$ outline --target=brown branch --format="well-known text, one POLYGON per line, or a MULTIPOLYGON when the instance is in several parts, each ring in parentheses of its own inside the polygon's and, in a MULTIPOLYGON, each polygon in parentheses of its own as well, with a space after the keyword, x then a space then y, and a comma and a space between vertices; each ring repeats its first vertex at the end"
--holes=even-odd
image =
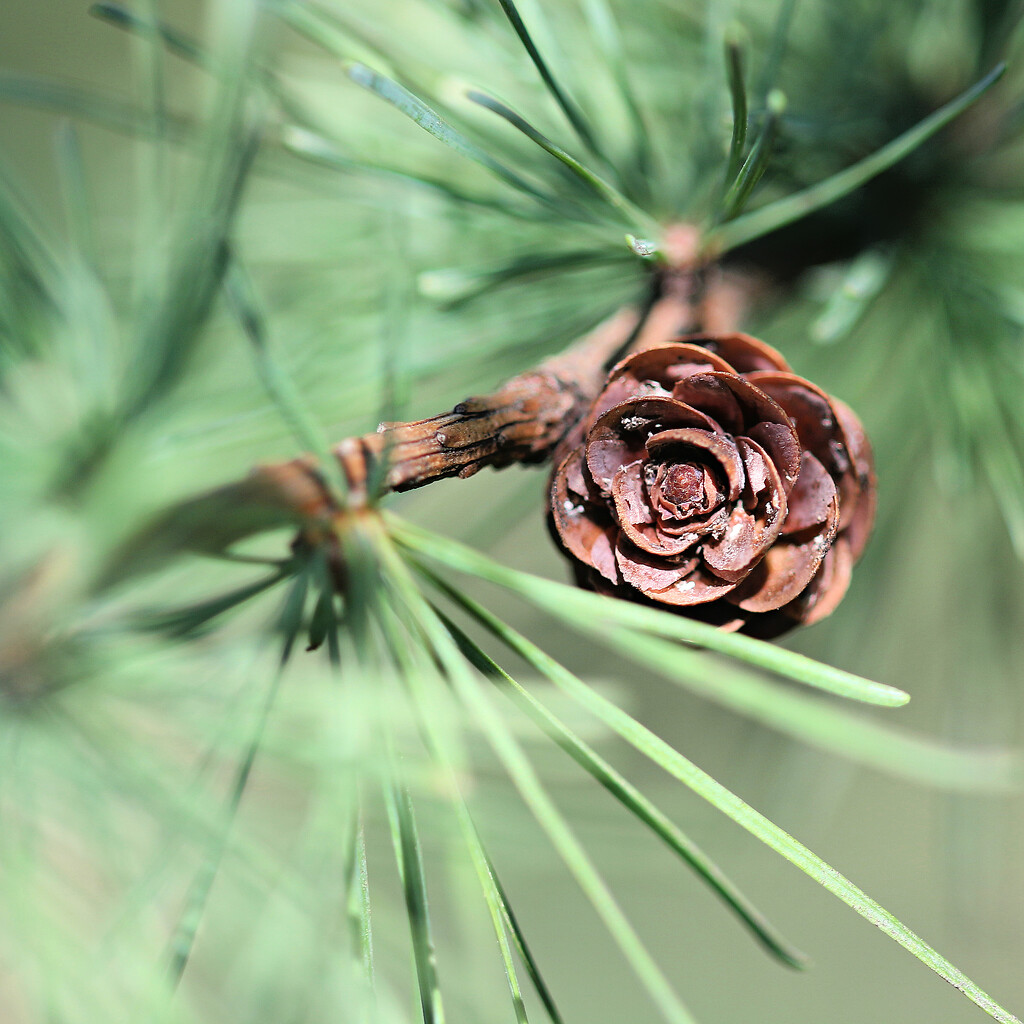
MULTIPOLYGON (((651 298, 644 309, 623 308, 561 354, 510 380, 491 394, 468 398, 450 411, 409 423, 382 423, 375 433, 343 440, 333 448, 349 484, 348 508, 366 505, 371 486, 379 492, 410 490, 451 476, 468 477, 487 466, 498 468, 517 462, 532 463, 555 457, 577 442, 576 432, 601 388, 609 367, 629 352, 663 344, 681 333, 732 328, 742 312, 736 287, 717 268, 694 270, 684 259, 690 236, 681 235, 678 269, 662 269, 653 280, 651 298)), ((247 482, 265 500, 291 508, 307 522, 329 519, 335 508, 311 458, 257 468, 247 482)))
POLYGON ((650 297, 643 307, 622 309, 559 355, 506 382, 492 394, 467 399, 448 412, 415 422, 382 424, 376 433, 343 440, 333 449, 350 487, 341 510, 312 456, 256 467, 247 477, 177 505, 135 536, 108 568, 98 587, 150 567, 183 548, 209 554, 221 553, 246 536, 288 524, 301 523, 300 543, 317 545, 334 535, 338 513, 358 516, 376 492, 410 490, 450 476, 468 477, 486 466, 559 459, 580 442, 583 422, 612 365, 629 352, 668 342, 678 334, 736 329, 750 295, 749 283, 731 278, 717 267, 695 270, 681 258, 675 270, 663 268, 653 277, 650 297))
POLYGON ((517 462, 539 462, 547 458, 569 430, 581 419, 601 387, 607 361, 634 331, 639 316, 632 310, 621 310, 563 353, 510 380, 491 394, 468 398, 448 412, 414 422, 381 424, 376 433, 344 440, 334 448, 350 484, 349 500, 358 503, 366 497, 363 488, 383 459, 387 464, 381 489, 400 491, 416 488, 450 476, 469 477, 485 466, 501 467, 517 462))

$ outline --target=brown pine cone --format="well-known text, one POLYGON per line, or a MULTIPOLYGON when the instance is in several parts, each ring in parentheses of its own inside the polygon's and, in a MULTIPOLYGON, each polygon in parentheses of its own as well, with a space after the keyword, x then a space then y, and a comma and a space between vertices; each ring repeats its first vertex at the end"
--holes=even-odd
POLYGON ((810 624, 830 614, 846 592, 853 563, 859 558, 872 527, 875 507, 875 481, 870 444, 856 415, 845 405, 793 373, 779 353, 764 343, 742 333, 691 337, 633 354, 614 367, 584 423, 571 435, 552 479, 552 519, 558 539, 575 563, 580 584, 602 592, 672 606, 687 615, 762 637, 773 637, 798 624, 810 624))

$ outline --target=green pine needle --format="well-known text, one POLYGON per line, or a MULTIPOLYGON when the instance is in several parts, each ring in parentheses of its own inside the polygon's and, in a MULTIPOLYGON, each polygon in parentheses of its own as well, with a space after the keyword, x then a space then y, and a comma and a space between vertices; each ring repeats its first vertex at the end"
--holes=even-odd
POLYGON ((850 699, 886 707, 900 707, 909 701, 909 695, 899 689, 867 680, 773 645, 737 634, 723 632, 710 625, 664 611, 606 597, 509 569, 458 543, 390 517, 390 526, 401 543, 432 560, 440 561, 452 568, 485 579, 515 591, 567 622, 585 624, 596 629, 618 626, 688 643, 726 654, 808 686, 850 699))
POLYGON ((732 106, 733 126, 725 179, 727 186, 736 180, 742 165, 747 131, 748 109, 743 67, 743 55, 739 42, 735 39, 728 39, 726 46, 726 66, 732 106))
POLYGON ((169 976, 173 988, 179 985, 189 962, 202 921, 208 905, 210 893, 228 848, 231 832, 257 756, 262 745, 270 716, 278 695, 285 666, 289 660, 302 627, 302 621, 313 563, 308 563, 295 578, 283 604, 278 623, 283 640, 279 666, 275 673, 254 725, 252 735, 235 774, 224 815, 222 834, 194 879, 169 946, 169 976))
POLYGON ((316 455, 318 467, 324 478, 333 488, 337 500, 342 504, 347 490, 347 482, 322 430, 309 414, 296 388, 271 351, 265 319, 259 305, 254 285, 239 258, 231 253, 224 284, 229 303, 250 343, 258 374, 266 390, 301 446, 316 455))
POLYGON ((635 228, 656 238, 660 235, 661 228, 656 221, 639 209, 604 180, 542 134, 521 116, 496 99, 476 90, 471 90, 466 94, 471 101, 497 114, 562 163, 622 217, 626 226, 635 228))
POLYGON ((416 588, 404 563, 386 541, 382 541, 379 551, 390 568, 390 575, 405 605, 420 623, 451 683, 455 694, 471 716, 478 722, 489 743, 521 796, 571 872, 663 1016, 671 1024, 694 1024, 694 1019, 677 995, 631 925, 585 851, 548 794, 517 740, 507 729, 442 623, 416 588))
MULTIPOLYGON (((1019 1020, 998 1004, 949 961, 839 872, 619 708, 573 677, 559 675, 555 681, 625 740, 761 841, 789 861, 907 950, 1001 1024, 1022 1024, 1019 1020)), ((500 740, 496 734, 501 729, 496 720, 482 722, 497 750, 515 742, 502 731, 500 740)), ((503 758, 515 781, 526 770, 510 748, 503 758)), ((526 776, 516 783, 529 793, 532 782, 526 776)), ((470 695, 471 682, 467 681, 459 690, 470 695)), ((401 530, 402 539, 408 544, 409 533, 401 530)), ((480 715, 494 714, 481 708, 480 715)), ((481 706, 473 695, 475 706, 481 706)))
MULTIPOLYGON (((512 913, 460 787, 458 775, 449 750, 446 731, 437 720, 435 695, 429 691, 428 683, 435 674, 428 663, 425 653, 395 645, 393 649, 403 680, 413 699, 426 745, 431 756, 443 774, 444 782, 485 901, 504 969, 510 997, 517 1024, 528 1024, 528 1016, 523 999, 507 930, 512 913)), ((389 614, 382 609, 377 609, 393 642, 400 636, 396 628, 388 626, 389 614)), ((547 1003, 551 998, 538 972, 535 976, 547 1003)), ((537 969, 530 959, 531 975, 537 969)), ((559 1024, 560 1020, 556 1011, 552 1019, 559 1024)))
POLYGON ((289 574, 289 568, 283 566, 277 572, 225 594, 178 609, 141 615, 138 619, 138 629, 163 633, 175 637, 187 637, 197 635, 212 625, 213 620, 271 588, 284 579, 289 574))
POLYGON ((792 195, 769 204, 710 233, 706 240, 706 251, 721 254, 778 229, 832 203, 854 191, 914 151, 984 95, 1004 74, 1007 65, 1001 63, 976 84, 871 155, 827 179, 792 195))
POLYGON ((348 76, 357 84, 380 97, 395 107, 434 137, 461 155, 481 165, 505 182, 531 198, 547 206, 558 203, 554 198, 530 184, 518 174, 491 156, 451 126, 424 102, 396 82, 362 64, 354 63, 347 67, 348 76))
POLYGON ((350 854, 347 859, 344 874, 346 881, 346 910, 354 949, 358 957, 358 965, 367 982, 369 989, 373 992, 375 981, 375 967, 372 922, 372 909, 366 851, 365 826, 361 812, 357 810, 351 831, 352 840, 350 854))
POLYGON ((400 877, 403 885, 411 934, 421 1009, 424 1024, 444 1024, 445 1017, 436 968, 436 958, 432 927, 427 901, 427 894, 420 841, 411 799, 406 788, 395 783, 385 786, 385 797, 400 877))
POLYGON ((163 21, 149 22, 121 4, 109 2, 98 2, 89 7, 89 13, 95 17, 112 25, 130 32, 145 34, 153 31, 154 27, 162 43, 174 54, 196 64, 203 65, 209 59, 201 47, 190 37, 176 30, 163 21))
POLYGON ((587 149, 597 157, 602 158, 601 152, 594 135, 582 114, 556 80, 540 54, 515 5, 511 0, 499 0, 501 7, 553 98, 564 114, 587 149))
POLYGON ((614 80, 624 107, 628 113, 633 146, 633 172, 630 179, 635 191, 644 197, 651 192, 650 177, 653 171, 654 159, 649 137, 648 119, 638 99, 633 85, 628 58, 624 50, 621 31, 606 0, 584 0, 583 9, 591 30, 614 80))
MULTIPOLYGON (((595 751, 565 726, 539 701, 509 675, 453 623, 444 618, 446 626, 471 662, 487 677, 495 681, 548 735, 640 821, 646 825, 694 870, 738 916, 767 951, 791 968, 804 968, 808 957, 786 941, 763 915, 703 851, 640 792, 595 751)), ((545 677, 557 683, 555 674, 563 678, 570 673, 527 640, 469 598, 429 574, 432 582, 545 677)))
POLYGON ((786 106, 785 96, 776 90, 770 93, 767 99, 765 117, 754 144, 723 198, 717 220, 721 222, 730 221, 740 213, 767 168, 779 122, 786 106))

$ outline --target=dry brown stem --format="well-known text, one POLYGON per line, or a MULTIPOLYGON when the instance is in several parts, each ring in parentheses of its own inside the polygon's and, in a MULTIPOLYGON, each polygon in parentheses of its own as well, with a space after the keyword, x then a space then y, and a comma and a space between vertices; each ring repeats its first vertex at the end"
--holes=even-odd
MULTIPOLYGON (((372 482, 378 491, 405 491, 451 476, 467 477, 487 466, 498 468, 517 462, 538 462, 550 458, 561 445, 572 443, 574 433, 601 388, 610 366, 628 352, 663 344, 679 334, 706 329, 724 330, 741 311, 734 293, 717 271, 662 270, 656 278, 647 309, 623 308, 562 353, 513 378, 491 394, 468 398, 450 411, 409 423, 382 423, 376 432, 343 440, 333 448, 349 484, 348 506, 365 505, 372 482)), ((257 468, 249 482, 266 486, 307 521, 321 518, 330 511, 330 498, 310 459, 300 459, 284 464, 257 468)))

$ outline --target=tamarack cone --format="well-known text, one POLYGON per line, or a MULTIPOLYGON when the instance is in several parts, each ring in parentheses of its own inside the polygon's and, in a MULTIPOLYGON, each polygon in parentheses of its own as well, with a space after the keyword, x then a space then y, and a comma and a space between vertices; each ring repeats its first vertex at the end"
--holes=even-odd
POLYGON ((794 373, 778 352, 758 339, 739 333, 690 335, 628 355, 612 369, 588 414, 558 446, 550 490, 552 532, 573 563, 579 584, 606 594, 664 606, 726 628, 768 638, 828 616, 843 597, 874 522, 876 487, 871 448, 858 417, 843 403, 794 373))
MULTIPOLYGON (((871 448, 859 419, 846 405, 794 373, 779 352, 762 341, 742 333, 708 332, 677 337, 665 325, 680 319, 688 304, 669 294, 656 308, 664 314, 639 323, 634 311, 621 311, 560 355, 506 382, 494 393, 467 399, 448 412, 410 423, 385 423, 375 433, 343 440, 333 451, 349 483, 345 507, 357 510, 373 499, 368 486, 376 475, 377 493, 420 487, 437 480, 519 462, 552 461, 550 520, 556 540, 572 561, 579 584, 608 595, 664 606, 724 628, 768 639, 831 614, 843 597, 874 522, 876 487, 871 448), (606 372, 623 349, 629 353, 606 372)), ((303 517, 307 535, 319 537, 337 511, 312 459, 259 467, 248 482, 303 517)))

